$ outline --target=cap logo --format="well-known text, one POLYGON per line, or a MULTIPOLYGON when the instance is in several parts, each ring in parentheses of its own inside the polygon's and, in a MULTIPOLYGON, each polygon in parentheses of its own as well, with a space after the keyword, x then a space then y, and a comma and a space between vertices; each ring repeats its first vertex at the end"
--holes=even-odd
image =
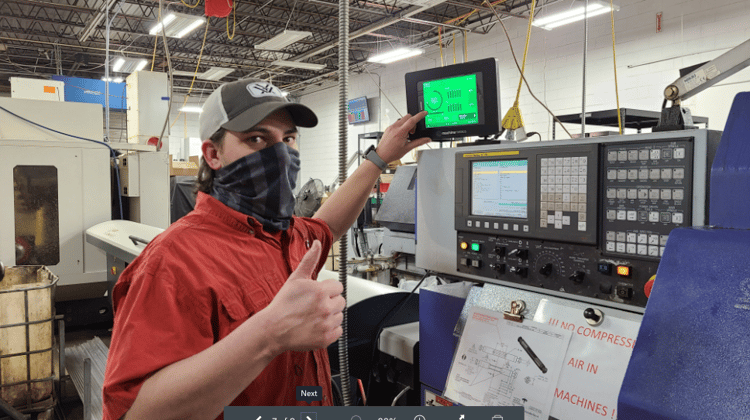
POLYGON ((246 88, 251 95, 256 98, 272 96, 277 97, 283 97, 279 89, 273 85, 267 82, 252 82, 248 84, 247 83, 246 88))

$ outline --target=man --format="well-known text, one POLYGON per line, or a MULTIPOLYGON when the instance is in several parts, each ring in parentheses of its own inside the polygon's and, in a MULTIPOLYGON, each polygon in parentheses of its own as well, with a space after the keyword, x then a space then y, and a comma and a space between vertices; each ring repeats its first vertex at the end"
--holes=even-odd
POLYGON ((295 386, 322 386, 322 405, 332 405, 329 362, 325 348, 340 336, 343 307, 342 286, 337 280, 313 281, 326 259, 325 251, 353 224, 386 163, 429 141, 428 137, 409 142, 406 136, 426 114, 408 115, 387 128, 377 148, 311 219, 292 217, 294 198, 292 194, 300 164, 296 149, 297 127, 314 127, 318 119, 308 107, 287 102, 275 86, 257 79, 245 79, 223 85, 206 100, 200 120, 203 153, 195 209, 153 240, 122 274, 113 292, 115 320, 104 385, 104 419, 219 419, 226 405, 296 405, 295 386))

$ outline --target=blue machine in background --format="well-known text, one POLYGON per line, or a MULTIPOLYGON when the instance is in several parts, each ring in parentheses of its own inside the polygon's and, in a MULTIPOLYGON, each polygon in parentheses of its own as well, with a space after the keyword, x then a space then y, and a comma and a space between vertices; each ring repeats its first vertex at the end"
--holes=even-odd
MULTIPOLYGON (((53 75, 51 79, 65 82, 64 95, 65 101, 70 102, 97 103, 105 107, 105 94, 106 86, 104 81, 100 80, 72 77, 57 75, 53 75)), ((126 83, 109 82, 109 107, 113 110, 127 110, 126 93, 126 83)))
POLYGON ((750 91, 736 95, 711 171, 709 227, 678 228, 670 234, 644 315, 637 340, 619 396, 618 420, 672 419, 750 419, 750 322, 750 180, 750 91))

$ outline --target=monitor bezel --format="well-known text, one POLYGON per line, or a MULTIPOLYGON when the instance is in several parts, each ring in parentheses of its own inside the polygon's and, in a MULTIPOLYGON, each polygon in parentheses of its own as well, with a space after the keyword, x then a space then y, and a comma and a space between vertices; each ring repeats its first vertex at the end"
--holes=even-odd
POLYGON ((368 98, 365 96, 360 96, 362 97, 353 98, 348 100, 347 103, 347 119, 350 125, 351 124, 358 124, 362 123, 369 122, 371 119, 369 111, 369 104, 367 101, 368 98), (366 120, 356 121, 349 121, 349 120, 348 116, 353 114, 350 111, 350 107, 351 103, 355 101, 359 101, 360 100, 364 100, 366 106, 365 109, 367 114, 367 118, 366 120))
POLYGON ((450 141, 457 138, 470 137, 490 137, 500 133, 500 99, 498 89, 498 61, 494 57, 460 64, 412 72, 405 75, 407 111, 410 115, 414 115, 423 110, 419 107, 418 86, 420 82, 437 80, 469 74, 481 74, 481 83, 476 83, 483 89, 478 93, 478 97, 482 104, 479 108, 484 110, 484 115, 479 117, 480 123, 458 126, 450 126, 427 128, 423 120, 418 123, 414 133, 409 137, 413 139, 424 137, 429 137, 434 141, 450 141))

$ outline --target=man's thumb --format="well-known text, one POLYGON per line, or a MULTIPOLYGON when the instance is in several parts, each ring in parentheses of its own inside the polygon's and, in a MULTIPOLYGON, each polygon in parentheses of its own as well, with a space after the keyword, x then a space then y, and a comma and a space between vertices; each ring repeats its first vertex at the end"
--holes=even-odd
POLYGON ((315 272, 320 259, 322 246, 319 240, 315 240, 312 245, 303 258, 296 269, 288 279, 311 279, 315 272))

